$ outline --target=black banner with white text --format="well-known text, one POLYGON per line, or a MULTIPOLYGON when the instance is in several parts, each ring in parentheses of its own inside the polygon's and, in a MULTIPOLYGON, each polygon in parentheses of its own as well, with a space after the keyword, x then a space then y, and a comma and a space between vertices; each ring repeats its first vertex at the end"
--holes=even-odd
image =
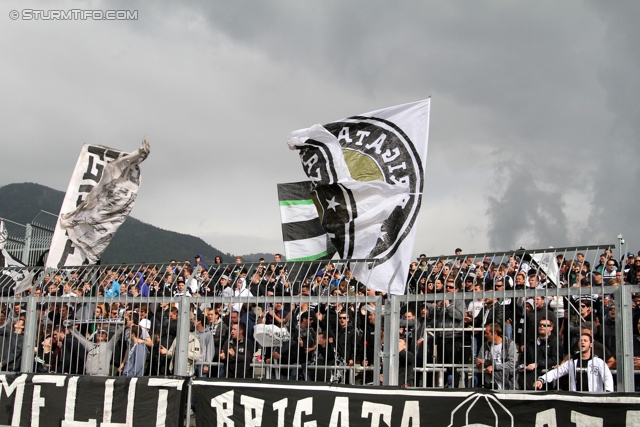
POLYGON ((455 390, 433 391, 375 387, 356 387, 276 382, 264 383, 198 379, 194 381, 192 391, 196 404, 196 425, 224 427, 237 426, 316 427, 320 426, 415 427, 427 425, 435 427, 490 426, 501 427, 516 426, 549 427, 566 426, 585 427, 640 426, 640 394, 546 393, 541 392, 523 393, 496 393, 486 390, 455 390))
POLYGON ((25 426, 56 426, 71 427, 90 426, 97 427, 106 425, 111 426, 182 426, 184 421, 184 410, 187 394, 188 380, 174 377, 142 378, 78 376, 51 374, 0 374, 0 425, 25 426))

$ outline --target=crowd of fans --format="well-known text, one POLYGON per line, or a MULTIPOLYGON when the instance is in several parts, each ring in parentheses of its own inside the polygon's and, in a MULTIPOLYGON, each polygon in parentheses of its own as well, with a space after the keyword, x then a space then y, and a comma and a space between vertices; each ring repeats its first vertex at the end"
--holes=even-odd
POLYGON ((429 367, 433 360, 442 363, 454 384, 457 380, 456 367, 467 364, 474 365, 471 385, 499 389, 536 389, 540 388, 591 391, 614 391, 614 377, 610 371, 616 369, 616 310, 632 310, 634 359, 635 368, 640 370, 640 294, 633 293, 632 307, 616 307, 613 296, 600 290, 602 286, 637 285, 640 279, 640 257, 630 253, 618 262, 609 250, 602 252, 596 265, 591 265, 582 253, 577 253, 574 259, 564 259, 563 255, 556 256, 557 278, 551 279, 532 257, 509 256, 499 262, 488 256, 480 260, 461 256, 451 262, 437 261, 431 265, 423 261, 412 263, 406 291, 417 294, 452 293, 452 300, 432 304, 427 297, 405 316, 408 328, 417 328, 404 335, 419 337, 414 346, 416 367, 429 367), (533 298, 515 297, 513 290, 548 289, 533 298), (568 296, 559 296, 554 288, 578 288, 568 296), (411 321, 416 313, 421 313, 417 321, 411 321), (439 354, 430 354, 435 346, 439 354), (436 330, 434 334, 425 334, 431 329, 436 330), (436 344, 425 342, 425 336, 436 344))
MULTIPOLYGON (((116 376, 168 375, 174 373, 179 317, 189 315, 186 374, 203 377, 226 378, 275 378, 292 380, 365 384, 382 381, 373 365, 380 365, 384 332, 378 302, 388 301, 386 294, 371 290, 356 279, 345 265, 311 264, 295 271, 276 254, 273 261, 248 264, 237 258, 235 264, 223 264, 219 256, 210 267, 199 254, 194 261, 172 262, 164 266, 94 267, 39 277, 24 295, 42 296, 37 305, 37 330, 33 371, 116 376), (245 303, 239 298, 222 304, 221 297, 256 297, 245 303), (181 297, 199 297, 187 307, 180 307, 181 297)), ((510 256, 502 259, 464 257, 458 249, 455 258, 431 261, 422 256, 411 265, 401 306, 398 341, 398 384, 408 386, 486 387, 496 389, 551 389, 613 391, 616 362, 616 308, 633 310, 635 363, 640 370, 640 294, 634 294, 632 308, 616 307, 614 299, 594 287, 638 284, 640 277, 640 254, 617 261, 607 250, 593 267, 580 252, 572 260, 557 256, 558 278, 551 280, 532 258, 510 256), (570 296, 517 297, 511 290, 543 289, 577 287, 582 291, 570 296)), ((1 371, 20 371, 27 304, 20 299, 0 308, 1 371)))

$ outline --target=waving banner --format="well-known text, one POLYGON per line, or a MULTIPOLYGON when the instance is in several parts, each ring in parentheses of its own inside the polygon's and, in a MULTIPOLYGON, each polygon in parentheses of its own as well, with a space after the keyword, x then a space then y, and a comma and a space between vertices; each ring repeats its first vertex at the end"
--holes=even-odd
POLYGON ((322 227, 316 206, 311 198, 311 181, 278 184, 278 194, 282 225, 283 238, 285 250, 286 261, 309 261, 321 259, 330 259, 336 252, 330 239, 322 227))
POLYGON ((317 125, 290 133, 288 141, 290 149, 299 151, 303 169, 312 183, 312 196, 320 206, 320 221, 342 259, 363 259, 374 258, 378 260, 375 266, 362 263, 353 269, 354 276, 375 290, 397 294, 404 293, 405 281, 413 250, 417 220, 421 204, 427 153, 430 99, 367 113, 324 125, 317 125))
POLYGON ((119 227, 127 218, 134 205, 141 180, 139 164, 146 159, 150 151, 149 143, 144 138, 142 147, 130 154, 98 145, 84 145, 71 179, 61 209, 46 264, 46 268, 57 268, 87 264, 95 264, 99 259, 119 227))

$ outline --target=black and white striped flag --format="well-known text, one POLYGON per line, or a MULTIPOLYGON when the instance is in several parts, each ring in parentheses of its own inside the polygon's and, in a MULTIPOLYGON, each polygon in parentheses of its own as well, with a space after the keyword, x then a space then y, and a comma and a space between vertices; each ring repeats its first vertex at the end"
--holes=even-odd
POLYGON ((311 197, 311 181, 278 184, 278 195, 281 217, 283 238, 285 250, 285 255, 288 261, 308 261, 322 259, 331 259, 336 251, 331 241, 321 224, 317 209, 311 197))

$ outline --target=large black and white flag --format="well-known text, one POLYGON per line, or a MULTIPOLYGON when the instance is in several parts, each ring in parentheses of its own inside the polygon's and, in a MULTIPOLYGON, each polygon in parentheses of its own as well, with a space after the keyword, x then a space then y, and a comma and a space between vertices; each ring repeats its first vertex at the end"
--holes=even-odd
POLYGON ((318 210, 311 197, 312 184, 308 181, 292 183, 278 184, 278 195, 281 217, 285 255, 288 261, 309 261, 321 259, 331 259, 336 251, 329 237, 323 228, 319 217, 318 210))
POLYGON ((413 250, 417 220, 421 203, 427 154, 430 99, 371 112, 330 123, 292 132, 288 140, 289 149, 299 150, 303 168, 312 183, 314 197, 321 205, 321 223, 343 260, 374 258, 378 260, 376 264, 359 263, 353 270, 355 277, 375 290, 397 294, 404 294, 405 280, 413 250))
POLYGON ((144 138, 141 148, 129 154, 103 146, 93 145, 84 145, 69 184, 61 209, 46 264, 47 268, 57 268, 87 264, 95 264, 99 259, 119 227, 127 218, 134 205, 141 180, 139 164, 148 157, 150 150, 148 142, 144 138))

